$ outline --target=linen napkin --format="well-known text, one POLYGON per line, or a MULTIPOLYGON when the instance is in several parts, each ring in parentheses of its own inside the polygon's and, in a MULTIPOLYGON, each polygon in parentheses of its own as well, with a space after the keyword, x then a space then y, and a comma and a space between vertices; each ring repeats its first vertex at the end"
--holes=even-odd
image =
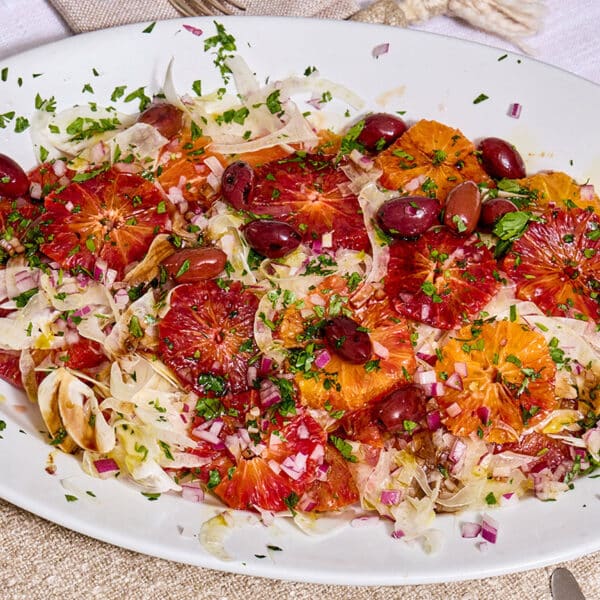
MULTIPOLYGON (((181 17, 177 10, 166 0, 129 0, 125 3, 121 0, 49 0, 58 11, 72 30, 78 33, 138 22, 171 19, 181 17)), ((239 0, 246 8, 246 12, 232 8, 231 14, 311 17, 337 19, 345 19, 356 13, 361 6, 354 0, 239 0)))

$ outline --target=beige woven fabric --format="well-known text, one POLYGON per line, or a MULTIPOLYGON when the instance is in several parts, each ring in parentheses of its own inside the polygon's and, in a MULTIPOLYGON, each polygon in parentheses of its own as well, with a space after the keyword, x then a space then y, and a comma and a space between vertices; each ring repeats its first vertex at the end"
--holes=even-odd
MULTIPOLYGON (((350 587, 284 582, 224 573, 171 562, 142 555, 91 539, 43 520, 0 500, 0 599, 5 600, 159 600, 289 600, 394 600, 399 599, 424 600, 551 600, 548 580, 553 567, 476 581, 418 586, 388 587, 350 587)), ((600 600, 600 553, 563 564, 574 572, 588 600, 600 600)))
MULTIPOLYGON (((58 11, 72 30, 78 33, 132 23, 176 18, 182 16, 165 0, 49 0, 58 11)), ((359 4, 354 0, 240 0, 248 9, 243 13, 235 9, 231 10, 234 14, 313 17, 337 19, 344 19, 359 11, 359 4)))

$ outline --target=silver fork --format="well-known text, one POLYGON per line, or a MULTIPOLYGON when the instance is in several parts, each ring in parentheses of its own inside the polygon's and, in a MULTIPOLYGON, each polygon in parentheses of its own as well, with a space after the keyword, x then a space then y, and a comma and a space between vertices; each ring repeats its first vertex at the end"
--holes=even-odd
POLYGON ((170 4, 179 12, 184 16, 208 16, 216 14, 221 14, 228 15, 232 14, 232 8, 236 8, 242 11, 246 11, 246 7, 240 4, 235 0, 169 0, 170 4))

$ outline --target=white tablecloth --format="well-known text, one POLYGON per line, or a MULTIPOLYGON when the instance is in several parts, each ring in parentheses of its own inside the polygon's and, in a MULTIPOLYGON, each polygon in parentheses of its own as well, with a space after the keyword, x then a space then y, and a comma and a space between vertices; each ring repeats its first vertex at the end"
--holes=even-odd
MULTIPOLYGON (((572 72, 600 84, 600 0, 546 0, 546 15, 541 32, 527 41, 533 52, 534 57, 572 72)), ((0 59, 31 47, 68 36, 70 32, 60 17, 45 0, 0 0, 0 59)), ((463 38, 506 49, 516 50, 511 44, 495 36, 478 31, 459 21, 444 17, 438 17, 413 28, 463 38)))

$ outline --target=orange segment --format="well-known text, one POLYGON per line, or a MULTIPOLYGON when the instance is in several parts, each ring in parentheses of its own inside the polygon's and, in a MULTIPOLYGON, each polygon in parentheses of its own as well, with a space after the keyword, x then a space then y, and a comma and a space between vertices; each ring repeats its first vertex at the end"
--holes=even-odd
POLYGON ((453 187, 466 180, 472 180, 479 182, 490 180, 476 158, 474 145, 460 130, 449 127, 436 121, 420 120, 387 149, 376 157, 376 166, 384 171, 379 182, 388 189, 405 190, 405 186, 412 182, 419 187, 413 193, 435 197, 442 202, 453 187))
POLYGON ((332 350, 327 351, 331 358, 322 368, 315 367, 313 363, 308 371, 297 371, 295 377, 302 404, 317 408, 323 408, 330 405, 337 410, 355 410, 377 400, 400 384, 409 380, 416 366, 408 325, 404 319, 400 319, 388 300, 372 301, 356 312, 349 310, 347 289, 340 287, 343 278, 329 277, 304 301, 302 309, 290 308, 283 315, 277 334, 286 347, 300 350, 313 342, 316 356, 325 345, 317 325, 332 315, 334 305, 342 304, 344 313, 368 330, 374 349, 371 359, 366 364, 352 364, 342 359, 332 350), (315 337, 299 342, 303 333, 312 329, 315 337), (316 302, 317 296, 322 298, 322 306, 316 302), (311 313, 315 308, 319 314, 311 313))
POLYGON ((517 441, 525 425, 531 426, 547 412, 558 407, 554 392, 554 380, 556 369, 544 337, 523 324, 506 321, 485 324, 479 328, 465 325, 443 348, 443 357, 436 365, 438 380, 446 380, 455 373, 457 363, 466 363, 467 376, 462 378, 463 391, 445 385, 445 394, 437 399, 441 409, 450 413, 445 415, 444 422, 450 431, 456 435, 466 436, 478 431, 487 442, 501 443, 517 441), (489 420, 484 424, 486 408, 489 412, 489 420), (461 412, 455 414, 457 404, 461 412))
POLYGON ((582 186, 565 173, 556 171, 558 172, 542 172, 523 179, 517 180, 518 184, 535 193, 536 197, 535 201, 535 205, 543 209, 547 208, 552 204, 561 209, 574 207, 573 205, 583 209, 590 207, 598 214, 600 214, 600 200, 596 194, 592 192, 590 198, 582 198, 582 186))
POLYGON ((202 136, 192 140, 191 134, 186 134, 168 144, 163 151, 159 160, 160 170, 158 181, 166 192, 173 187, 177 187, 181 189, 184 198, 189 202, 198 202, 203 209, 209 208, 216 193, 206 180, 211 173, 211 169, 205 164, 206 157, 215 156, 224 167, 226 162, 222 156, 211 152, 209 146, 212 138, 202 136))

